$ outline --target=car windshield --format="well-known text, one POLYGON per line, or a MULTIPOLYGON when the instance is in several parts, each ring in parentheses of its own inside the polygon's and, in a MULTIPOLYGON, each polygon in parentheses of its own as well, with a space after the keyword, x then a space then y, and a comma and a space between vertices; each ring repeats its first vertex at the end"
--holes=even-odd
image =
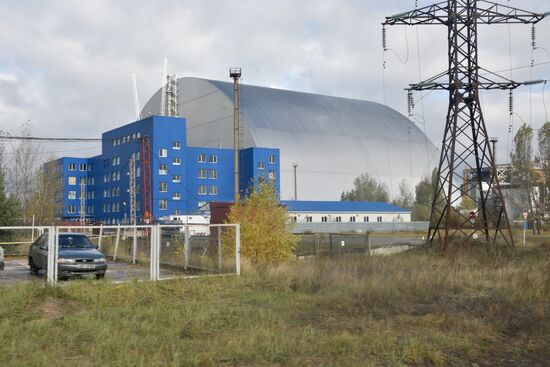
POLYGON ((86 236, 78 235, 63 235, 59 237, 59 248, 95 248, 93 244, 86 236))

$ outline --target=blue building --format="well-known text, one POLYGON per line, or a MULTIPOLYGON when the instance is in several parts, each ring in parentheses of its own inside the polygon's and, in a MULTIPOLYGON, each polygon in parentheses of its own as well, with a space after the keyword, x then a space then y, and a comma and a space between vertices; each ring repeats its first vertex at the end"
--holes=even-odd
MULTIPOLYGON (((212 201, 232 201, 234 193, 234 154, 233 149, 187 146, 185 119, 178 117, 152 116, 114 129, 102 134, 102 154, 88 158, 78 158, 64 157, 56 160, 57 168, 63 181, 61 219, 67 221, 77 221, 81 216, 81 206, 85 211, 86 221, 101 222, 108 224, 130 223, 129 164, 131 158, 135 159, 136 193, 136 212, 139 223, 143 219, 143 194, 142 190, 143 174, 142 139, 147 137, 149 141, 152 208, 151 217, 155 220, 167 220, 174 216, 192 214, 202 210, 208 210, 208 203, 212 201)), ((240 175, 239 180, 239 190, 243 195, 250 185, 257 180, 271 180, 279 193, 280 188, 279 177, 279 149, 254 147, 241 150, 239 154, 240 175)))

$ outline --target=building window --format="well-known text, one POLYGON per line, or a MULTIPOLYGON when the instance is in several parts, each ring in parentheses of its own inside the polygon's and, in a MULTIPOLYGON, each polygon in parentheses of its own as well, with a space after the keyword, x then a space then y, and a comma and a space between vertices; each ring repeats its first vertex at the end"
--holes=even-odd
POLYGON ((209 163, 216 163, 218 162, 218 158, 217 155, 212 154, 212 155, 209 156, 209 163))
POLYGON ((206 154, 199 154, 198 157, 198 162, 201 163, 206 163, 206 154))
POLYGON ((209 170, 209 178, 212 179, 217 179, 218 177, 218 171, 216 169, 213 169, 209 170))
POLYGON ((336 218, 335 216, 335 222, 342 222, 342 220, 341 216, 337 216, 336 218))
POLYGON ((76 199, 76 191, 72 190, 70 191, 68 191, 68 199, 76 199))
POLYGON ((159 191, 162 192, 167 192, 168 190, 167 182, 160 182, 159 185, 159 191))
POLYGON ((69 163, 68 166, 68 170, 71 171, 75 171, 76 169, 76 163, 69 163))
POLYGON ((136 137, 139 139, 141 137, 140 132, 137 132, 136 137))
POLYGON ((356 220, 355 216, 351 216, 349 219, 350 222, 355 222, 356 220))
POLYGON ((207 177, 207 170, 205 169, 199 169, 198 174, 198 178, 201 179, 206 179, 207 177))
POLYGON ((122 143, 126 143, 126 138, 124 135, 122 138, 122 143))
POLYGON ((141 167, 137 166, 139 167, 136 167, 136 177, 141 177, 141 167))
POLYGON ((167 165, 165 164, 160 164, 159 167, 159 175, 166 175, 167 173, 167 165))
POLYGON ((179 150, 181 147, 181 143, 178 141, 173 141, 172 148, 172 149, 177 150, 179 150))
POLYGON ((87 180, 87 184, 90 185, 94 185, 95 181, 95 179, 92 175, 92 177, 88 177, 87 180))
POLYGON ((159 150, 159 157, 160 157, 164 158, 168 156, 167 153, 167 149, 162 148, 160 149, 159 150))
POLYGON ((174 157, 172 163, 174 165, 180 165, 181 163, 181 158, 177 157, 174 157))
POLYGON ((258 162, 258 169, 260 170, 264 170, 265 168, 265 162, 258 162))
POLYGON ((321 221, 323 222, 327 222, 328 220, 327 216, 322 216, 321 221))
POLYGON ((378 216, 377 218, 377 222, 382 222, 382 216, 378 216))
POLYGON ((198 194, 201 195, 206 195, 207 193, 207 186, 205 185, 199 185, 199 187, 198 194))
POLYGON ((68 208, 68 214, 76 214, 76 206, 74 205, 69 205, 68 208))
POLYGON ((181 175, 172 175, 172 182, 178 183, 181 182, 181 175))
POLYGON ((275 179, 276 177, 276 175, 275 170, 269 170, 269 171, 268 175, 269 179, 275 179))
POLYGON ((117 142, 115 138, 113 141, 113 146, 116 146, 117 144, 117 142))
POLYGON ((68 185, 76 185, 76 177, 74 176, 69 176, 68 179, 68 185))
POLYGON ((80 164, 79 166, 79 170, 83 172, 86 172, 87 170, 87 165, 85 164, 80 164))
POLYGON ((275 164, 276 162, 275 155, 271 154, 273 155, 269 155, 269 163, 271 164, 275 164))
POLYGON ((218 193, 218 187, 215 185, 210 185, 209 188, 209 195, 217 195, 218 193))
POLYGON ((312 221, 312 216, 306 216, 306 222, 311 223, 312 221))
POLYGON ((132 135, 132 140, 135 140, 136 139, 136 135, 134 132, 132 135))
POLYGON ((297 218, 298 217, 294 216, 291 218, 292 222, 296 223, 297 222, 297 218))
POLYGON ((369 222, 369 219, 371 219, 367 216, 364 217, 364 222, 369 222))
POLYGON ((181 198, 181 194, 178 192, 174 192, 172 195, 172 199, 175 200, 180 200, 181 198))

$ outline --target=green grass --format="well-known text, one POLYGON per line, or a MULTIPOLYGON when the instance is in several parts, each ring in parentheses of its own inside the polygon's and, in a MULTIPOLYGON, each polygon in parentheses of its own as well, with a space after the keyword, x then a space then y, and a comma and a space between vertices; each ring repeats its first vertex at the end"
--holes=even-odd
POLYGON ((107 282, 73 281, 56 288, 43 287, 40 282, 0 288, 0 366, 329 366, 475 365, 513 365, 546 366, 550 356, 550 245, 538 243, 520 249, 513 259, 489 257, 482 252, 470 249, 443 256, 421 249, 389 257, 343 256, 331 259, 307 259, 269 268, 245 268, 243 276, 212 277, 199 279, 117 284, 107 282))

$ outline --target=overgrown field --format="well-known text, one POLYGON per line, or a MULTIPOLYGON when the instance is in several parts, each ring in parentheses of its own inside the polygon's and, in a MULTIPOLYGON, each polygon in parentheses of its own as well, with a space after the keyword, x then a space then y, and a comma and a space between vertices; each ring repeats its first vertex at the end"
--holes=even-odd
POLYGON ((0 288, 0 366, 330 366, 334 365, 351 366, 449 365, 464 366, 548 366, 550 359, 550 245, 543 243, 519 249, 517 256, 511 259, 489 256, 480 251, 468 250, 443 256, 421 249, 389 257, 343 256, 331 259, 307 259, 268 269, 246 267, 242 277, 227 276, 198 279, 120 284, 105 282, 72 281, 55 288, 44 287, 41 282, 0 288))

